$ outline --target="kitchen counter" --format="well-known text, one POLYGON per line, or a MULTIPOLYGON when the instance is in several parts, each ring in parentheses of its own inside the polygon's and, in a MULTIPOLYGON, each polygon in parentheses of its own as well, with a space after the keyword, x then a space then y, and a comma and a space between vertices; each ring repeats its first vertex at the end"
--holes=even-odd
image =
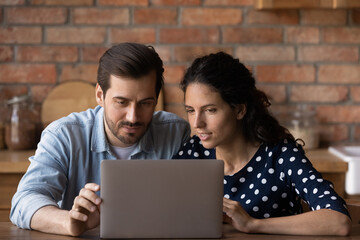
MULTIPOLYGON (((9 221, 9 214, 11 203, 11 199, 16 190, 18 183, 23 175, 26 171, 30 163, 28 158, 34 154, 35 150, 18 151, 0 150, 0 184, 0 208, 0 221, 9 221)), ((323 177, 333 182, 336 191, 343 197, 345 197, 345 176, 348 166, 347 162, 346 162, 332 154, 326 149, 316 149, 312 150, 307 150, 306 154, 317 170, 322 173, 323 177)))

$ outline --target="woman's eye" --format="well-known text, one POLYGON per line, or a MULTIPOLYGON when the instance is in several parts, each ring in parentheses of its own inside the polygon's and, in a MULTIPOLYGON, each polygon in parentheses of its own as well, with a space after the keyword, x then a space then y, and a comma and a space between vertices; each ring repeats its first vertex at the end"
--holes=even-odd
POLYGON ((212 109, 207 109, 207 112, 214 113, 218 110, 215 108, 210 108, 212 109))

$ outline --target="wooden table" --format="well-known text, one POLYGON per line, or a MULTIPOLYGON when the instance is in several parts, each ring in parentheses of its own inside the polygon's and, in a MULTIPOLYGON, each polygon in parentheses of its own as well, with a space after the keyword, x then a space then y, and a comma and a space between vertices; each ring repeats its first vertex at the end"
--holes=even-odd
MULTIPOLYGON (((84 234, 77 238, 66 236, 56 235, 43 233, 36 231, 24 230, 17 227, 13 225, 9 222, 0 222, 0 239, 14 240, 18 240, 25 239, 30 240, 34 239, 41 240, 58 240, 81 239, 99 239, 99 228, 94 229, 86 232, 84 234)), ((224 225, 224 231, 223 239, 234 240, 244 240, 253 239, 255 240, 268 239, 275 240, 273 239, 304 240, 316 239, 319 240, 360 240, 360 225, 354 225, 350 236, 346 237, 320 236, 301 236, 279 235, 253 234, 247 234, 238 232, 229 225, 224 225)))
MULTIPOLYGON (((0 221, 9 221, 9 214, 11 203, 11 199, 17 188, 18 183, 22 176, 26 171, 29 165, 28 158, 34 154, 35 150, 21 151, 13 151, 1 150, 0 155, 0 221)), ((330 153, 329 153, 327 149, 316 149, 314 150, 308 150, 307 155, 317 170, 322 173, 324 178, 333 182, 335 186, 335 190, 343 197, 345 197, 345 175, 348 166, 346 162, 342 161, 341 159, 330 153)))

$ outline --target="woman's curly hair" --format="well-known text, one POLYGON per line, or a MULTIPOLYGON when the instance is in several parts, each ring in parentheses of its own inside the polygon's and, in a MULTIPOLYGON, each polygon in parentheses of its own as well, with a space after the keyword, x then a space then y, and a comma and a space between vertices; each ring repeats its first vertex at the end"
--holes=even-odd
POLYGON ((294 138, 286 128, 280 125, 277 119, 270 114, 268 108, 271 104, 268 99, 265 93, 257 89, 255 85, 255 80, 251 73, 239 60, 234 58, 230 55, 223 52, 219 52, 215 54, 211 54, 195 59, 191 66, 188 68, 180 85, 184 93, 190 83, 202 83, 211 86, 215 91, 219 92, 222 98, 232 107, 242 104, 246 105, 246 113, 242 120, 242 131, 246 139, 252 142, 262 142, 273 145, 285 139, 289 139, 294 140, 294 138))

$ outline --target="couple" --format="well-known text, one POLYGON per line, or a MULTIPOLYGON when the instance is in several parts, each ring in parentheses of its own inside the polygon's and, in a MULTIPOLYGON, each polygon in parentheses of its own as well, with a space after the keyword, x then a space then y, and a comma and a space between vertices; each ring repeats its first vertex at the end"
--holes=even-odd
POLYGON ((133 43, 123 43, 109 48, 100 59, 97 78, 96 97, 99 106, 80 113, 74 113, 51 124, 44 130, 35 155, 30 158, 31 163, 27 172, 22 179, 12 200, 11 221, 19 227, 51 233, 77 236, 99 225, 99 211, 101 200, 99 196, 100 162, 104 159, 137 159, 202 158, 221 159, 225 162, 224 193, 223 209, 225 222, 232 224, 239 231, 250 233, 317 235, 349 235, 351 222, 345 203, 335 192, 332 187, 312 166, 294 137, 270 115, 267 108, 270 104, 265 94, 255 88, 255 80, 243 64, 229 55, 221 52, 196 59, 188 69, 181 83, 184 94, 185 107, 190 125, 196 135, 189 139, 190 130, 187 122, 171 113, 154 111, 163 82, 163 62, 152 47, 133 43), (305 200, 313 210, 302 214, 301 199, 305 200))

